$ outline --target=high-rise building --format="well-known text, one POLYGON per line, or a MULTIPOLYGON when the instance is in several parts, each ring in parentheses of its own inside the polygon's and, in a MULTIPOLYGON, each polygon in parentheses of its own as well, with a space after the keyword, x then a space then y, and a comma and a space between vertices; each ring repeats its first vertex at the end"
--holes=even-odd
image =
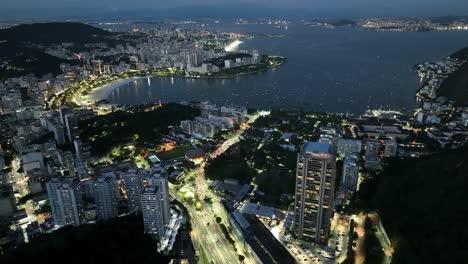
POLYGON ((365 145, 365 156, 367 160, 370 157, 379 157, 380 155, 380 149, 381 145, 379 140, 370 138, 371 139, 368 139, 365 145))
POLYGON ((342 156, 346 156, 346 154, 351 153, 355 153, 359 154, 360 153, 362 148, 362 144, 361 140, 355 140, 351 139, 339 138, 337 142, 337 150, 339 155, 342 156))
POLYGON ((343 164, 343 168, 342 183, 341 190, 342 190, 346 193, 354 193, 357 189, 358 180, 359 166, 358 162, 359 160, 358 156, 353 154, 348 154, 345 158, 343 164))
POLYGON ((117 217, 118 213, 117 210, 116 187, 116 183, 114 178, 109 176, 102 176, 93 180, 92 185, 92 191, 96 207, 96 216, 98 220, 104 220, 112 218, 117 217))
POLYGON ((396 141, 392 140, 386 140, 385 143, 384 153, 384 157, 395 157, 397 153, 397 149, 398 145, 396 141))
POLYGON ((169 194, 168 178, 166 174, 164 173, 163 172, 161 167, 156 165, 151 168, 151 174, 149 180, 149 185, 157 186, 159 190, 161 206, 161 209, 163 217, 164 224, 169 224, 170 219, 169 194))
POLYGON ((327 242, 329 235, 330 224, 333 211, 333 204, 335 188, 336 166, 336 158, 332 145, 314 142, 308 142, 303 147, 298 156, 296 178, 294 227, 294 232, 297 238, 323 244, 327 242))
POLYGON ((143 179, 146 172, 142 169, 132 168, 122 175, 122 179, 124 183, 127 200, 128 206, 128 211, 130 212, 141 211, 141 195, 143 188, 143 179))
POLYGON ((81 160, 82 160, 82 145, 80 140, 79 139, 75 139, 73 142, 75 151, 75 158, 81 160))
POLYGON ((381 142, 377 139, 368 139, 365 146, 366 150, 365 151, 365 167, 371 169, 378 169, 380 165, 380 154, 381 142))
POLYGON ((159 187, 150 185, 145 187, 145 188, 141 195, 141 206, 143 218, 144 226, 144 232, 156 238, 160 238, 163 234, 164 230, 164 222, 161 205, 160 198, 159 187))
POLYGON ((79 225, 82 220, 82 213, 80 183, 77 179, 65 178, 53 178, 52 180, 46 183, 46 185, 49 201, 54 221, 56 226, 79 225))
POLYGON ((182 121, 181 122, 181 127, 184 132, 188 134, 192 134, 193 130, 193 121, 189 120, 184 120, 182 121))
POLYGON ((69 141, 72 142, 79 136, 78 121, 77 116, 73 113, 69 113, 64 115, 64 123, 69 141))

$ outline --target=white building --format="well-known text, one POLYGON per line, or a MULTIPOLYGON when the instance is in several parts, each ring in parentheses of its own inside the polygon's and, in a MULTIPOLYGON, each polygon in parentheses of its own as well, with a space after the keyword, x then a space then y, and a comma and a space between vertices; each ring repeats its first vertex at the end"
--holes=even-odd
POLYGON ((225 60, 224 62, 224 66, 227 70, 228 69, 235 67, 235 64, 233 60, 225 60))
POLYGON ((67 178, 53 178, 52 180, 46 183, 46 185, 49 201, 53 218, 56 226, 77 225, 81 224, 83 215, 82 214, 80 184, 78 180, 67 178))
POLYGON ((182 121, 181 122, 181 127, 184 132, 188 134, 192 134, 193 132, 193 121, 189 120, 184 120, 182 121))

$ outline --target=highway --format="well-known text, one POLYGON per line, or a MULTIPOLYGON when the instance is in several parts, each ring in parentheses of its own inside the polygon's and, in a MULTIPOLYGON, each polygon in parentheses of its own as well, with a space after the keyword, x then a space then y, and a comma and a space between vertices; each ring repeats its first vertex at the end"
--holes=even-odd
MULTIPOLYGON (((214 193, 209 190, 205 177, 204 169, 207 162, 203 162, 196 170, 195 186, 193 186, 201 202, 204 203, 201 210, 197 210, 193 204, 184 202, 184 200, 171 184, 170 188, 172 196, 183 203, 188 210, 191 217, 192 231, 191 236, 196 250, 200 259, 199 263, 204 263, 202 251, 205 251, 211 263, 218 264, 239 263, 238 257, 240 253, 246 257, 243 263, 256 263, 247 256, 241 247, 241 241, 236 241, 237 253, 234 249, 216 222, 216 216, 221 217, 225 225, 229 226, 227 221, 228 217, 221 203, 221 199, 214 193), (207 193, 212 199, 212 203, 203 202, 207 193)), ((247 124, 243 124, 239 130, 235 132, 232 136, 224 141, 214 152, 209 155, 210 158, 215 158, 225 152, 230 147, 238 142, 241 134, 248 128, 247 124)), ((250 116, 248 124, 252 123, 260 116, 258 115, 250 116)), ((188 183, 188 187, 192 187, 192 183, 188 183)))
MULTIPOLYGON (((209 159, 214 159, 225 152, 225 151, 238 142, 240 137, 245 130, 249 128, 249 124, 254 123, 256 119, 261 115, 259 113, 254 115, 250 115, 247 123, 241 124, 240 129, 236 131, 231 137, 227 139, 213 152, 209 154, 209 159)), ((197 193, 202 202, 208 189, 205 178, 204 169, 206 164, 204 161, 197 170, 196 185, 197 193)))
POLYGON ((199 263, 203 263, 202 250, 205 250, 211 263, 217 264, 228 263, 239 263, 238 258, 238 254, 236 253, 231 245, 224 236, 217 223, 213 212, 207 205, 200 210, 197 210, 193 204, 185 202, 183 198, 174 190, 174 186, 170 186, 172 196, 183 203, 187 209, 190 215, 192 228, 191 237, 196 251, 200 259, 199 263))

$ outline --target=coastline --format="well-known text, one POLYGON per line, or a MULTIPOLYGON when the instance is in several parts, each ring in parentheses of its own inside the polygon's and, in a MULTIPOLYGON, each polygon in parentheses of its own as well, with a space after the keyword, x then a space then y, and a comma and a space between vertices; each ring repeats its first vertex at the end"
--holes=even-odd
POLYGON ((189 79, 229 79, 267 71, 273 69, 282 65, 288 60, 284 59, 285 60, 276 65, 265 68, 258 69, 254 71, 237 73, 237 74, 215 76, 194 76, 178 74, 167 75, 153 74, 149 74, 142 76, 123 78, 101 86, 95 88, 90 92, 84 96, 85 100, 89 102, 94 103, 99 101, 108 99, 113 92, 120 87, 133 81, 147 78, 158 77, 173 77, 189 79))
POLYGON ((149 77, 153 77, 150 75, 148 76, 124 78, 115 81, 96 88, 91 91, 91 92, 84 96, 87 101, 97 102, 109 98, 112 93, 113 92, 120 87, 133 81, 146 78, 149 77))
POLYGON ((227 45, 224 49, 226 52, 234 52, 238 50, 239 46, 243 43, 245 42, 238 40, 236 40, 227 45))
MULTIPOLYGON (((108 99, 113 92, 120 87, 133 81, 147 78, 158 77, 174 77, 190 79, 229 79, 247 75, 251 74, 260 73, 273 69, 282 65, 288 60, 284 57, 280 57, 284 60, 276 64, 271 64, 264 68, 260 68, 252 71, 239 72, 234 74, 220 74, 195 76, 191 75, 186 75, 175 73, 168 75, 162 75, 158 73, 149 73, 143 76, 129 77, 120 79, 103 85, 95 88, 90 92, 83 96, 85 101, 92 104, 100 101, 108 99)), ((225 51, 229 52, 233 52, 238 50, 239 46, 245 42, 237 39, 226 46, 225 47, 225 51)), ((271 58, 273 56, 267 56, 271 58)), ((76 94, 74 97, 76 98, 76 94)))

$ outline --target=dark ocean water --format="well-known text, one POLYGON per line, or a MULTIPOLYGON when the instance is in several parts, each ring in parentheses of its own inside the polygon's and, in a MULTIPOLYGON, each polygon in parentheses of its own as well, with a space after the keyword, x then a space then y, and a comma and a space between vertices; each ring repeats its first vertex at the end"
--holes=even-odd
POLYGON ((150 81, 143 79, 123 85, 114 91, 108 99, 111 103, 124 104, 137 104, 150 101, 176 102, 193 100, 200 101, 206 100, 222 104, 233 104, 259 108, 281 107, 323 111, 361 113, 370 108, 379 108, 403 110, 414 108, 414 95, 419 86, 418 76, 413 72, 413 64, 428 61, 435 61, 447 56, 459 49, 468 45, 468 31, 422 32, 372 32, 354 28, 344 28, 328 29, 304 26, 300 23, 288 25, 288 29, 275 27, 271 25, 211 25, 211 29, 233 32, 284 34, 288 36, 280 38, 267 38, 259 37, 247 40, 239 49, 257 49, 262 53, 284 56, 288 58, 287 63, 276 69, 262 73, 228 79, 194 79, 153 77, 150 81))

